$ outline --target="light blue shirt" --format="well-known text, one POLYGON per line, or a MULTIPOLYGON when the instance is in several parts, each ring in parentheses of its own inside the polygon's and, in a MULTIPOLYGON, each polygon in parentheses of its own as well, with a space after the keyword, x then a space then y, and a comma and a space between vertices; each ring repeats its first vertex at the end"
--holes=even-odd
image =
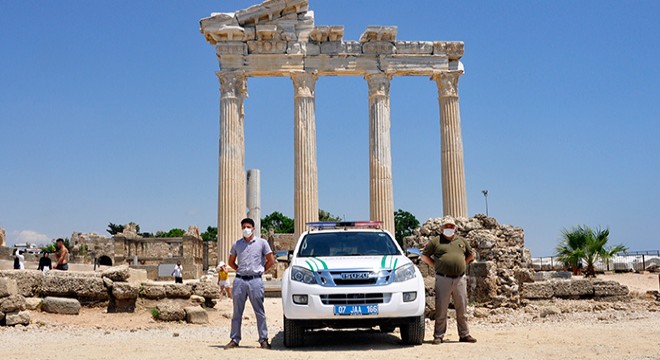
POLYGON ((249 242, 242 238, 236 241, 232 246, 229 255, 237 257, 237 263, 238 267, 236 273, 241 276, 249 276, 260 275, 264 273, 265 257, 268 253, 273 253, 268 243, 265 239, 256 236, 249 242))

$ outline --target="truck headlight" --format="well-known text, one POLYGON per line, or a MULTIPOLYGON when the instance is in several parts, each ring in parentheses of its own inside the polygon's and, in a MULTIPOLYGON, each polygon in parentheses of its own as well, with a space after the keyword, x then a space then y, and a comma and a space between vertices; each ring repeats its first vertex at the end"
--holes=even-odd
POLYGON ((299 266, 293 266, 291 270, 291 279, 294 281, 301 282, 307 284, 316 284, 315 278, 312 272, 309 270, 299 266))
POLYGON ((394 281, 397 282, 401 282, 409 280, 415 278, 416 276, 414 265, 411 263, 404 265, 395 270, 395 274, 394 281))

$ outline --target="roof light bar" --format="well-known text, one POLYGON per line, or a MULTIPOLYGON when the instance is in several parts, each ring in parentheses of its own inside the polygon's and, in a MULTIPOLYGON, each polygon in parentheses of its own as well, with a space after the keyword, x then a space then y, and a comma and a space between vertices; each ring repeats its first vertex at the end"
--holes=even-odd
POLYGON ((341 228, 349 228, 347 227, 356 228, 374 228, 378 229, 382 228, 383 221, 350 221, 334 222, 320 221, 318 222, 310 222, 306 223, 306 227, 313 229, 341 228))

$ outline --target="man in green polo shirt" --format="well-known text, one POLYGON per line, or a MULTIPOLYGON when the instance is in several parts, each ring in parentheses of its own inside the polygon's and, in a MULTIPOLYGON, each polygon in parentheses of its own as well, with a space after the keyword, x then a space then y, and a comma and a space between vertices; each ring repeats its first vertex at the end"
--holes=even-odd
POLYGON ((424 249, 421 258, 423 262, 433 267, 436 272, 435 293, 435 302, 436 308, 434 336, 433 345, 441 344, 446 333, 447 321, 447 314, 450 298, 453 298, 455 309, 460 342, 474 343, 478 340, 470 336, 466 316, 467 300, 467 284, 465 274, 467 264, 474 259, 471 248, 466 239, 455 234, 457 226, 452 218, 444 217, 441 228, 442 234, 436 239, 431 239, 424 249))

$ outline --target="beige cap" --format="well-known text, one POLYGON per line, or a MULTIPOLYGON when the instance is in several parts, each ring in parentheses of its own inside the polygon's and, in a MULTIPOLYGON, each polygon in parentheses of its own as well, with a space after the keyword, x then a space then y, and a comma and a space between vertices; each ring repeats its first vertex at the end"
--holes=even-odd
POLYGON ((456 224, 453 218, 446 216, 442 219, 442 226, 450 225, 456 226, 456 224))

